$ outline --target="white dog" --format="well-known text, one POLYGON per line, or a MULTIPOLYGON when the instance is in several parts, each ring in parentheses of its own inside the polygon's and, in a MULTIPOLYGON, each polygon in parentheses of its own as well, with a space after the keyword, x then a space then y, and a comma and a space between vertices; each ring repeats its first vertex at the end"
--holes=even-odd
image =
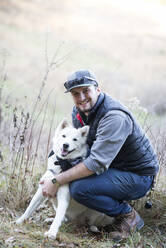
MULTIPOLYGON (((64 160, 72 160, 78 158, 78 157, 84 159, 86 155, 87 151, 86 139, 89 131, 88 125, 78 129, 73 128, 65 119, 59 125, 55 133, 53 140, 53 150, 54 154, 48 158, 48 166, 47 170, 41 179, 42 181, 46 178, 52 179, 54 175, 60 173, 62 170, 60 165, 57 165, 57 157, 64 160)), ((69 187, 67 183, 66 185, 60 186, 58 190, 56 198, 50 198, 53 204, 53 206, 56 212, 56 215, 48 231, 44 235, 49 238, 54 239, 56 238, 59 228, 65 218, 65 216, 71 220, 78 218, 81 223, 88 220, 88 225, 105 225, 112 223, 112 218, 93 210, 91 210, 73 200, 73 198, 70 202, 70 198, 69 187)), ((31 201, 30 204, 23 215, 18 219, 16 221, 17 224, 21 224, 25 220, 31 216, 34 211, 38 208, 41 203, 45 198, 42 193, 42 185, 40 184, 38 189, 31 201)), ((94 226, 90 229, 95 230, 94 226)))

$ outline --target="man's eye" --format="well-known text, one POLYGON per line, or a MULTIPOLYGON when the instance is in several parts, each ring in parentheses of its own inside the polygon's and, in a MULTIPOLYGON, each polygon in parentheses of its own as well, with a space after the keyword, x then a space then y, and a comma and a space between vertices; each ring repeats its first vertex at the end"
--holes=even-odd
POLYGON ((73 93, 74 98, 75 97, 79 96, 79 94, 77 93, 73 93))
POLYGON ((65 136, 67 135, 62 135, 63 138, 67 137, 65 136))
POLYGON ((73 141, 77 141, 77 139, 75 138, 73 138, 73 141))

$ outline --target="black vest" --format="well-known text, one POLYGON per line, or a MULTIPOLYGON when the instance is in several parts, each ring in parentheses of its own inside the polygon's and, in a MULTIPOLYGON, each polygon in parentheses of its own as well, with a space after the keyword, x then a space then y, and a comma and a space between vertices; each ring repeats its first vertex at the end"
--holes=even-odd
POLYGON ((87 118, 83 113, 78 111, 74 106, 72 116, 73 124, 77 129, 83 125, 90 125, 89 135, 87 141, 90 148, 93 144, 96 138, 96 133, 98 124, 101 119, 108 111, 115 110, 119 110, 125 112, 131 119, 133 123, 133 129, 131 135, 128 136, 125 142, 121 148, 119 152, 111 164, 111 167, 117 168, 126 171, 131 171, 137 173, 141 175, 155 175, 158 171, 159 167, 157 157, 148 139, 128 109, 117 101, 112 98, 106 94, 101 93, 98 98, 97 102, 90 112, 87 118))

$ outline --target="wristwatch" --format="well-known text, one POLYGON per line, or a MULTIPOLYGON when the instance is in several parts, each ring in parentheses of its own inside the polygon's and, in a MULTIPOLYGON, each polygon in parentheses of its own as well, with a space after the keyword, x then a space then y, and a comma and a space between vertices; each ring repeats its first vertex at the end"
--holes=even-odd
POLYGON ((57 184, 57 186, 60 186, 60 184, 55 177, 54 179, 53 177, 52 182, 53 184, 57 184))

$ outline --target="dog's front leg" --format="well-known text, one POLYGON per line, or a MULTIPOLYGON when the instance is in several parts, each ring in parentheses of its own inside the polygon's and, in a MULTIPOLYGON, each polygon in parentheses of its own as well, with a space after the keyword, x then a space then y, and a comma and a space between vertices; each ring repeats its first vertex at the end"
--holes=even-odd
POLYGON ((45 199, 42 193, 42 188, 40 185, 37 191, 33 197, 30 203, 30 204, 23 215, 20 218, 16 220, 16 224, 20 224, 25 220, 30 217, 33 213, 39 206, 44 199, 45 199))
MULTIPOLYGON (((50 229, 46 232, 44 233, 45 237, 47 237, 51 239, 56 239, 57 234, 60 227, 65 217, 66 211, 68 207, 70 202, 70 198, 69 187, 68 185, 63 185, 58 189, 57 196, 57 202, 56 215, 54 220, 50 227, 50 229)), ((54 203, 53 204, 54 206, 54 203)))

